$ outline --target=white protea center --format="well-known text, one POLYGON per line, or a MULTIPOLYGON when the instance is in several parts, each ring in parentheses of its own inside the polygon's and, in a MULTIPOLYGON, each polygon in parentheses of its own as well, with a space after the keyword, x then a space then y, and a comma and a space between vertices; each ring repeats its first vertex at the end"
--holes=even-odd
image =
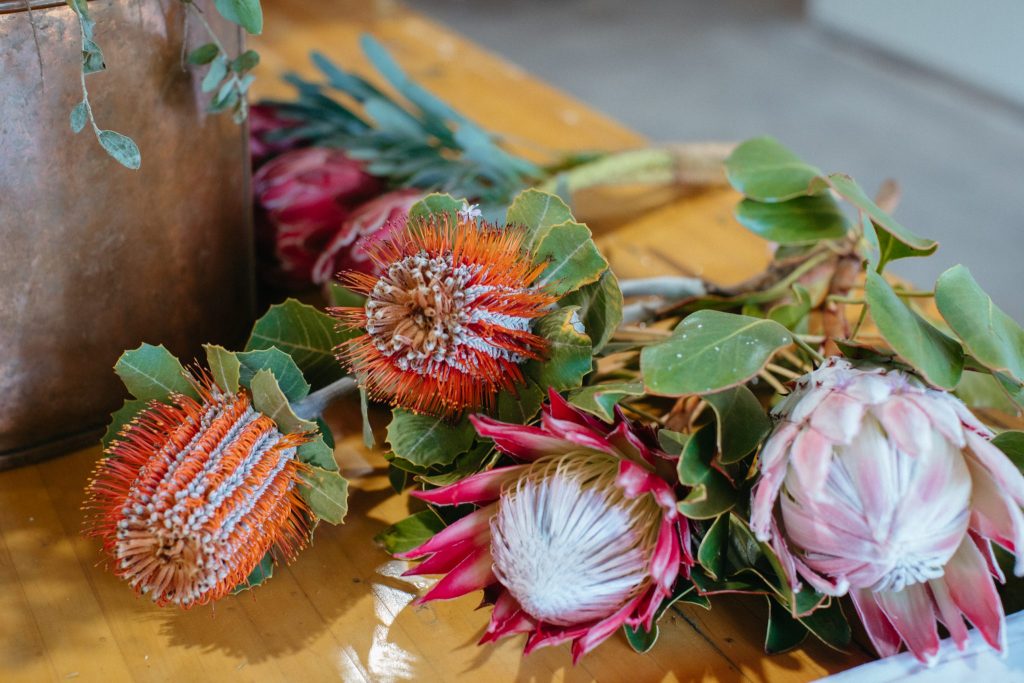
POLYGON ((502 493, 497 513, 491 521, 494 574, 528 614, 543 622, 563 626, 583 623, 608 617, 647 586, 650 579, 650 565, 663 512, 649 493, 630 500, 616 483, 617 460, 609 455, 590 452, 577 452, 538 460, 517 482, 502 493))
POLYGON ((493 286, 470 283, 481 269, 480 265, 454 265, 451 255, 432 257, 422 254, 405 257, 392 265, 380 277, 367 299, 365 307, 367 319, 366 329, 377 349, 384 355, 393 358, 400 369, 422 375, 433 375, 442 364, 467 372, 467 347, 494 357, 521 364, 526 358, 489 342, 473 333, 474 326, 480 324, 516 332, 530 331, 529 318, 504 315, 487 310, 488 295, 497 289, 493 286))

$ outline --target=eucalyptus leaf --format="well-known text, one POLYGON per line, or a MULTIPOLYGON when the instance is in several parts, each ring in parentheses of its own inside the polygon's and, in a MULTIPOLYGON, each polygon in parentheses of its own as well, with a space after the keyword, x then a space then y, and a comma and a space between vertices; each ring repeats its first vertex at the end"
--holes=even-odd
POLYGON ((82 131, 88 122, 88 105, 84 100, 78 103, 72 110, 70 116, 70 124, 73 132, 78 133, 82 131))
POLYGON ((387 552, 392 555, 406 552, 421 545, 445 528, 445 524, 433 510, 428 509, 414 514, 389 527, 375 537, 374 540, 382 545, 387 552))
POLYGON ((772 137, 759 137, 741 143, 724 162, 727 179, 733 187, 748 197, 763 202, 780 202, 811 194, 811 182, 823 174, 820 170, 806 163, 772 137))
POLYGON ((744 383, 759 373, 777 351, 793 343, 791 333, 779 323, 769 320, 711 310, 701 310, 687 317, 675 329, 671 337, 665 341, 645 348, 641 352, 640 367, 645 385, 650 393, 669 396, 712 393, 744 383))
POLYGON ((202 65, 209 64, 220 54, 220 50, 215 43, 207 43, 193 50, 188 56, 188 61, 194 65, 202 65))
POLYGON ((219 345, 207 344, 203 346, 207 354, 207 362, 215 383, 224 391, 231 393, 239 392, 240 385, 240 362, 236 355, 219 345))
POLYGON ((740 202, 735 211, 736 218, 744 226, 756 234, 770 241, 786 245, 810 243, 826 239, 835 239, 843 237, 849 229, 850 223, 836 201, 828 193, 813 196, 801 197, 778 203, 768 203, 745 199, 740 202))
POLYGON ((277 382, 273 373, 267 369, 260 369, 253 377, 250 384, 252 395, 253 404, 256 410, 273 420, 281 431, 287 434, 307 432, 314 432, 318 426, 313 422, 301 419, 296 416, 277 382))
POLYGON ((166 401, 173 392, 198 399, 199 395, 187 377, 187 373, 179 361, 163 345, 155 346, 145 343, 133 350, 125 351, 116 363, 114 369, 130 393, 136 398, 144 401, 153 400, 166 401))
POLYGON ((214 4, 217 10, 225 19, 243 27, 249 33, 253 35, 261 35, 263 28, 263 17, 260 0, 214 0, 214 4))
POLYGON ((565 391, 579 387, 583 379, 592 369, 592 349, 590 340, 578 315, 579 307, 572 306, 555 310, 536 321, 533 332, 547 340, 549 344, 546 359, 528 361, 524 368, 524 374, 541 387, 549 387, 557 391, 565 391))
POLYGON ((450 465, 458 455, 468 450, 473 443, 476 433, 471 423, 464 417, 452 424, 440 418, 399 409, 395 409, 387 429, 387 439, 395 456, 421 467, 426 467, 450 465))
POLYGON ((210 93, 218 88, 227 75, 230 63, 226 55, 220 54, 211 62, 207 72, 201 83, 201 88, 203 92, 210 93))
POLYGON ((260 60, 259 54, 254 50, 249 49, 241 54, 232 61, 231 67, 234 72, 241 75, 257 66, 260 60))
POLYGON ((139 148, 131 138, 112 130, 103 130, 98 133, 98 140, 107 153, 119 163, 129 169, 136 170, 141 167, 141 154, 139 148))
POLYGON ((240 363, 240 380, 242 385, 250 388, 253 377, 259 370, 266 369, 272 372, 282 392, 289 402, 296 402, 309 394, 310 386, 291 356, 275 347, 260 350, 235 353, 236 357, 240 363))
POLYGON ((744 384, 712 394, 708 394, 704 397, 713 409, 717 417, 717 442, 720 453, 719 458, 723 464, 731 464, 741 460, 758 446, 771 429, 771 421, 760 403, 751 391, 744 384))
POLYGON ((148 405, 148 401, 135 399, 124 401, 123 405, 111 415, 111 419, 101 440, 104 450, 108 449, 115 440, 119 438, 122 430, 148 405))
POLYGON ((265 315, 256 322, 246 346, 246 351, 260 350, 275 347, 290 355, 315 390, 345 376, 345 372, 335 358, 335 348, 357 332, 342 333, 337 330, 335 321, 329 316, 308 305, 290 299, 282 303, 271 307, 265 315))
POLYGON ((949 390, 954 389, 959 382, 964 362, 963 354, 959 344, 942 333, 904 303, 884 278, 874 271, 867 271, 866 298, 871 315, 881 334, 897 353, 924 376, 931 384, 949 390))
POLYGON ((977 283, 967 268, 957 265, 943 273, 936 282, 935 301, 940 313, 954 333, 962 340, 967 351, 979 362, 987 368, 1011 378, 1019 385, 1024 385, 1024 329, 998 307, 977 283))
POLYGON ((305 483, 299 485, 300 494, 317 517, 332 524, 341 524, 344 520, 348 510, 348 482, 338 472, 330 471, 316 467, 311 467, 308 471, 304 471, 301 475, 305 483))

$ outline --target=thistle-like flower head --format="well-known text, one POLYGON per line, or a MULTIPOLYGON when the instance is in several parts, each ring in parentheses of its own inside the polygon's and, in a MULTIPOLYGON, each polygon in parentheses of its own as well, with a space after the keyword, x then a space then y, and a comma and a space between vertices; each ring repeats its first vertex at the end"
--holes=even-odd
POLYGON ((513 390, 523 377, 520 365, 527 360, 543 357, 546 341, 531 331, 531 325, 555 300, 553 296, 531 286, 545 266, 535 265, 523 245, 524 233, 515 227, 499 229, 465 215, 436 214, 425 220, 411 220, 404 230, 370 247, 370 258, 379 265, 380 277, 355 272, 347 274, 347 284, 367 297, 364 307, 333 309, 347 327, 365 331, 339 349, 339 359, 351 367, 372 396, 411 410, 443 415, 488 405, 500 390, 513 390))
POLYGON ((674 464, 659 448, 652 432, 634 424, 619 413, 611 426, 572 407, 553 391, 538 427, 506 424, 481 415, 473 418, 477 431, 520 464, 485 471, 448 486, 414 494, 435 505, 475 504, 481 506, 402 558, 428 557, 409 574, 447 574, 421 600, 453 598, 488 586, 497 594, 490 622, 481 643, 517 633, 529 633, 525 651, 572 640, 574 662, 624 625, 651 627, 659 605, 671 594, 678 575, 691 567, 688 526, 676 508, 674 464))
POLYGON ((796 588, 798 575, 823 594, 840 595, 849 592, 876 648, 883 657, 898 651, 903 642, 922 662, 933 662, 939 647, 936 618, 944 624, 960 648, 967 644, 965 618, 977 627, 992 648, 1005 648, 1004 614, 992 577, 1003 578, 991 552, 992 540, 1018 555, 1016 573, 1024 572, 1024 514, 1024 478, 1004 454, 989 441, 991 434, 955 396, 929 388, 903 371, 857 366, 836 357, 796 382, 795 390, 775 409, 780 421, 761 453, 761 477, 754 494, 751 525, 760 540, 771 540, 796 588))
POLYGON ((171 396, 172 403, 151 402, 114 441, 98 465, 87 492, 87 506, 94 514, 88 531, 101 539, 116 574, 160 606, 173 605, 186 608, 219 599, 241 584, 269 551, 278 559, 289 560, 308 542, 311 515, 297 488, 302 464, 296 460, 296 448, 308 439, 304 434, 283 435, 272 420, 254 409, 247 390, 226 394, 208 381, 196 382, 200 400, 178 394, 171 396))

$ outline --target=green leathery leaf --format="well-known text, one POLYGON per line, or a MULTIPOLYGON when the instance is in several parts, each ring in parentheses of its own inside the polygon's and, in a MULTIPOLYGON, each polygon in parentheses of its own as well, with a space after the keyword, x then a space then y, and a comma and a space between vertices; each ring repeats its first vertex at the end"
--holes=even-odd
POLYGON ((453 424, 440 418, 399 409, 395 409, 387 429, 387 440, 396 456, 417 466, 424 467, 450 465, 458 455, 468 450, 473 443, 476 433, 472 425, 465 416, 453 424))
POLYGON ((770 241, 787 245, 808 243, 826 239, 842 238, 849 229, 850 223, 834 198, 826 194, 794 198, 778 203, 768 203, 747 199, 742 200, 736 207, 735 216, 742 225, 756 234, 770 241))
POLYGON ((562 307, 576 305, 580 307, 579 316, 593 345, 593 353, 598 353, 606 346, 622 321, 623 297, 617 278, 611 270, 607 268, 597 282, 590 283, 562 297, 559 303, 562 307))
POLYGON ((648 631, 641 627, 635 628, 624 625, 624 632, 631 647, 637 652, 641 653, 649 651, 655 643, 659 635, 659 628, 657 624, 666 611, 678 602, 684 602, 701 606, 710 610, 710 604, 707 599, 699 595, 693 583, 683 579, 679 579, 672 595, 663 601, 656 611, 652 628, 648 631))
POLYGON ((777 600, 770 596, 766 596, 769 607, 769 615, 764 647, 767 654, 778 654, 795 648, 806 638, 807 630, 800 621, 794 618, 785 607, 779 604, 777 600))
POLYGON ((943 273, 936 282, 935 301, 940 313, 953 332, 962 340, 967 351, 980 363, 990 370, 1010 378, 1019 386, 1024 384, 1024 329, 997 306, 978 284, 965 266, 957 265, 943 273))
POLYGON ((505 391, 500 392, 497 401, 497 418, 504 422, 526 425, 536 416, 546 396, 546 392, 529 379, 525 384, 516 387, 516 393, 505 391))
POLYGON ((579 387, 583 379, 592 369, 592 349, 590 339, 585 332, 585 328, 578 316, 579 307, 571 306, 553 311, 536 321, 533 332, 549 341, 546 359, 528 361, 524 368, 524 374, 541 387, 549 387, 557 391, 565 391, 579 387))
POLYGON ((527 189, 518 194, 507 210, 505 222, 508 225, 517 225, 526 228, 528 237, 526 241, 526 247, 532 246, 538 236, 544 233, 553 226, 574 220, 571 211, 567 205, 557 196, 534 189, 527 189))
POLYGON ((357 293, 347 288, 336 282, 333 281, 329 283, 328 294, 331 305, 337 307, 364 307, 366 298, 362 295, 357 293))
POLYGON ((574 291, 585 285, 596 282, 607 269, 608 264, 595 245, 588 227, 582 224, 568 221, 549 228, 538 237, 534 257, 534 264, 547 263, 546 267, 534 284, 558 296, 564 295, 574 291))
POLYGON ((256 587, 262 584, 267 580, 272 577, 275 564, 272 553, 268 551, 244 581, 231 590, 231 594, 234 595, 256 587))
POLYGON ((135 399, 124 401, 123 405, 112 414, 110 422, 107 427, 106 431, 101 440, 101 444, 105 450, 109 448, 114 440, 118 439, 122 430, 148 405, 148 401, 142 400, 135 399))
POLYGON ((876 272, 869 270, 866 275, 866 298, 872 318, 884 338, 899 355, 923 375, 928 382, 944 389, 953 390, 959 382, 964 363, 963 353, 959 344, 942 333, 904 303, 884 278, 876 272))
POLYGON ((387 528, 376 536, 374 540, 383 546, 386 551, 392 555, 406 552, 421 545, 445 528, 445 524, 432 509, 428 509, 412 515, 387 528))
POLYGON ((681 483, 692 487, 690 493, 678 503, 678 509, 686 516, 693 519, 709 519, 717 517, 728 511, 735 505, 737 493, 723 474, 715 469, 712 464, 717 449, 716 442, 716 431, 709 425, 704 425, 685 443, 676 467, 681 483))
POLYGON ((273 420, 281 431, 287 434, 315 431, 317 427, 316 423, 301 419, 295 415, 288 401, 277 382, 273 373, 267 369, 261 369, 254 374, 250 384, 254 408, 273 420))
POLYGON ((751 391, 744 384, 720 392, 704 395, 705 399, 712 407, 717 417, 717 442, 720 453, 719 458, 723 464, 731 464, 739 461, 755 449, 761 442, 771 429, 771 421, 760 403, 751 391))
POLYGON ((812 300, 809 292, 802 284, 796 283, 792 287, 794 300, 777 306, 768 311, 768 317, 791 330, 795 330, 800 323, 805 320, 812 307, 812 300))
POLYGON ((685 318, 675 329, 671 337, 663 342, 645 347, 641 352, 640 367, 645 385, 650 393, 669 396, 712 393, 744 383, 759 373, 777 351, 793 343, 792 336, 786 328, 774 321, 711 310, 701 310, 685 318))
POLYGON ((427 218, 432 215, 447 214, 453 216, 457 215, 459 211, 463 210, 465 203, 463 200, 459 200, 447 194, 437 193, 432 193, 417 202, 410 208, 409 217, 412 220, 421 220, 427 218))
POLYGON ((848 622, 843 613, 840 602, 835 598, 828 600, 827 604, 822 604, 809 613, 797 617, 801 624, 813 635, 831 648, 842 651, 850 644, 852 637, 851 629, 848 622))
POLYGON ((334 451, 326 442, 324 433, 321 431, 314 439, 299 446, 296 451, 297 458, 302 462, 330 471, 338 471, 339 467, 334 457, 334 451))
POLYGON ((774 138, 766 136, 748 140, 737 146, 724 163, 727 178, 734 188, 748 197, 763 202, 781 202, 798 197, 812 194, 811 185, 813 180, 823 175, 821 171, 803 161, 774 138))
POLYGON ((207 355, 207 362, 214 381, 222 390, 231 393, 238 393, 240 386, 240 371, 241 363, 235 354, 218 345, 204 344, 207 355))
MULTIPOLYGON (((876 204, 851 177, 843 174, 830 174, 828 178, 827 185, 832 187, 835 191, 861 211, 866 214, 877 230, 876 238, 880 252, 879 271, 888 261, 913 256, 927 256, 935 252, 938 246, 936 241, 915 234, 900 224, 876 204)), ((825 181, 821 181, 820 187, 826 187, 825 181)))
POLYGON ((980 372, 965 370, 962 375, 959 383, 953 393, 971 409, 992 409, 1011 414, 1017 411, 1008 388, 1003 385, 997 377, 985 372, 980 372))
POLYGON ((143 343, 138 348, 124 352, 115 365, 114 370, 122 380, 129 392, 137 399, 166 401, 173 392, 198 399, 199 395, 189 380, 187 373, 179 361, 162 344, 157 346, 143 343))
POLYGON ((245 348, 246 352, 276 347, 291 356, 313 388, 318 389, 345 376, 345 372, 335 358, 335 348, 345 340, 356 335, 356 331, 341 332, 337 330, 334 319, 313 307, 301 303, 293 299, 288 299, 283 303, 271 306, 267 313, 256 322, 245 348))
POLYGON ((359 387, 360 408, 363 442, 366 448, 371 449, 375 448, 376 442, 372 426, 369 419, 369 401, 367 392, 365 387, 359 387))
POLYGON ((701 541, 698 550, 697 559, 704 571, 713 579, 723 578, 725 571, 726 551, 728 547, 730 522, 728 514, 723 514, 715 520, 701 541))
POLYGON ((596 384, 583 387, 571 393, 568 398, 571 404, 610 423, 614 420, 614 408, 623 399, 627 397, 644 395, 644 388, 641 381, 631 381, 596 384))
POLYGON ((214 0, 214 4, 218 12, 226 19, 242 27, 249 33, 253 35, 261 35, 263 28, 263 15, 260 0, 214 0))
POLYGON ((271 371, 283 393, 289 402, 295 402, 307 396, 311 388, 291 356, 275 347, 254 351, 239 352, 235 354, 240 363, 240 381, 243 386, 250 387, 253 377, 259 370, 266 369, 271 371))
POLYGON ((1018 469, 1024 471, 1024 431, 1008 430, 999 434, 992 439, 992 443, 1005 453, 1018 469))
POLYGON ((341 524, 344 520, 348 510, 348 481, 337 472, 327 470, 317 467, 312 467, 307 471, 302 472, 301 476, 305 483, 299 485, 299 491, 303 498, 317 517, 332 524, 341 524))
POLYGON ((103 130, 98 133, 98 140, 106 152, 119 163, 129 169, 136 170, 141 167, 141 154, 139 148, 131 138, 112 130, 103 130))

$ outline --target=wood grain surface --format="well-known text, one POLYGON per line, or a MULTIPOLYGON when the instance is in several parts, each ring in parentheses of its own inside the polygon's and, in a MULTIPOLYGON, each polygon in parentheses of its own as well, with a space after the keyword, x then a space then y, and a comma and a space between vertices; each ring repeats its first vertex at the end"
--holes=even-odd
MULTIPOLYGON (((522 658, 522 637, 509 638, 496 646, 476 647, 488 619, 488 610, 477 610, 479 595, 412 607, 425 582, 400 578, 405 565, 391 560, 371 542, 374 535, 410 511, 409 499, 391 494, 382 454, 362 447, 358 406, 342 401, 327 414, 338 441, 335 455, 352 485, 349 518, 343 527, 320 526, 315 545, 261 588, 188 613, 158 608, 139 598, 102 568, 98 544, 80 536, 82 489, 100 450, 93 447, 47 463, 0 474, 0 682, 80 679, 84 681, 488 681, 807 681, 869 660, 863 649, 841 655, 814 642, 785 655, 766 657, 762 651, 766 606, 758 599, 722 598, 711 612, 687 606, 665 615, 658 644, 646 655, 635 654, 617 634, 573 668, 567 647, 547 648, 522 658)), ((356 42, 361 31, 373 32, 418 81, 485 126, 502 133, 535 156, 548 150, 621 149, 643 144, 641 137, 438 25, 391 2, 264 0, 267 33, 252 43, 264 56, 255 95, 288 95, 276 76, 288 69, 311 74, 306 55, 315 47, 342 65, 366 70, 356 42)), ((670 273, 698 274, 723 283, 736 282, 759 270, 768 259, 767 245, 743 231, 730 217, 735 195, 720 190, 688 198, 610 227, 597 221, 592 224, 617 273, 624 277, 670 273)))

